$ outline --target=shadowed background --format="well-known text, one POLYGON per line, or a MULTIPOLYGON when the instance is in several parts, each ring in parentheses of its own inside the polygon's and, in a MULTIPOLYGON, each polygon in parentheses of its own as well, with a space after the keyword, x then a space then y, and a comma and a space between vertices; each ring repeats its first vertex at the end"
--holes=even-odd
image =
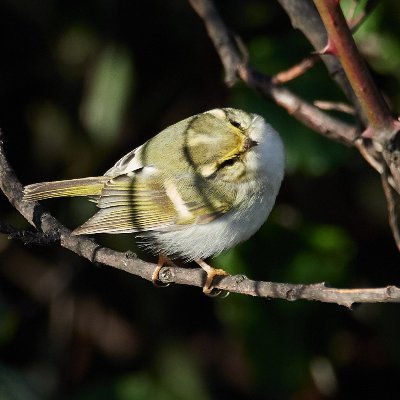
MULTIPOLYGON (((122 1, 4 0, 0 1, 0 125, 5 135, 7 155, 22 183, 82 177, 104 173, 120 157, 167 126, 186 117, 216 107, 231 106, 262 114, 282 135, 287 151, 287 173, 277 203, 267 223, 251 240, 212 261, 213 265, 257 279, 296 283, 328 282, 332 286, 350 288, 399 284, 399 258, 386 219, 386 206, 379 178, 355 151, 316 135, 241 84, 230 90, 223 85, 222 67, 200 20, 185 1, 122 1)), ((335 305, 250 298, 232 294, 226 299, 209 299, 197 288, 178 286, 160 289, 136 277, 108 267, 91 264, 64 249, 23 245, 0 235, 0 399, 124 400, 129 399, 276 399, 375 398, 374 391, 384 398, 397 391, 400 353, 398 305, 363 305, 351 311, 335 305)), ((270 76, 296 63, 313 50, 304 37, 292 28, 287 17, 276 2, 235 0, 215 2, 227 25, 242 37, 249 50, 251 63, 270 76)), ((393 0, 380 5, 355 36, 394 110, 400 110, 400 45, 399 4, 393 0)), ((346 101, 320 64, 288 86, 306 99, 346 101)), ((94 206, 83 199, 58 199, 44 203, 59 220, 72 229, 84 222, 94 211, 94 206)), ((136 248, 132 235, 96 235, 100 243, 117 250, 133 250, 146 260, 153 259, 136 248)), ((29 227, 2 195, 0 219, 22 229, 29 227)))

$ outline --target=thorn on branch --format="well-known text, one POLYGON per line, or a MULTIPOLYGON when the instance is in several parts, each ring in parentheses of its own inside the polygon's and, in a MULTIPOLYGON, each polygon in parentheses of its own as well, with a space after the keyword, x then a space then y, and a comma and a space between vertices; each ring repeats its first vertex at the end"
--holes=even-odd
POLYGON ((337 49, 332 39, 329 38, 327 43, 325 47, 319 52, 314 53, 314 54, 323 55, 337 55, 337 49))

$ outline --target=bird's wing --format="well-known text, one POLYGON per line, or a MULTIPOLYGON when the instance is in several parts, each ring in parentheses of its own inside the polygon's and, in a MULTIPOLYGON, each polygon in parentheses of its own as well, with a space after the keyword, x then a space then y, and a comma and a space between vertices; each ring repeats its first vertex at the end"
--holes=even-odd
POLYGON ((73 232, 77 234, 112 233, 127 233, 160 230, 180 229, 189 224, 203 224, 211 221, 229 210, 235 194, 231 193, 227 196, 216 196, 210 187, 204 187, 204 183, 192 182, 193 174, 187 174, 179 177, 179 184, 171 178, 166 177, 159 173, 155 167, 147 166, 138 170, 112 178, 106 183, 97 201, 97 205, 100 209, 96 214, 73 232), (213 193, 212 198, 208 193, 213 193))

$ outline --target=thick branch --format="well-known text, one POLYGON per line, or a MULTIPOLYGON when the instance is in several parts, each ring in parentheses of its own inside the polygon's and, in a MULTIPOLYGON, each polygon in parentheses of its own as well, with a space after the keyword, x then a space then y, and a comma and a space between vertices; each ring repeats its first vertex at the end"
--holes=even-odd
POLYGON ((320 14, 328 34, 328 39, 325 49, 325 53, 336 55, 340 62, 345 72, 353 90, 361 106, 362 111, 368 122, 368 128, 372 130, 370 137, 380 139, 381 142, 391 138, 398 128, 398 123, 391 115, 387 105, 374 83, 364 61, 359 53, 347 23, 342 12, 338 1, 326 0, 313 0, 320 14))
MULTIPOLYGON (((8 162, 5 155, 3 144, 0 136, 0 187, 11 203, 24 217, 30 223, 46 234, 59 233, 61 246, 91 261, 104 264, 130 273, 151 281, 153 271, 157 265, 140 260, 129 252, 125 253, 119 252, 103 247, 91 239, 83 236, 75 236, 37 203, 22 201, 22 186, 8 162)), ((334 303, 350 307, 354 303, 395 302, 400 302, 400 289, 394 286, 372 289, 338 289, 326 287, 323 283, 304 285, 257 281, 250 280, 241 275, 222 277, 213 284, 217 289, 260 297, 278 298, 292 301, 302 299, 334 303)), ((174 283, 202 287, 205 280, 205 273, 200 269, 194 269, 175 267, 164 267, 160 272, 160 280, 165 283, 174 283)), ((7 233, 11 227, 6 226, 7 233)))

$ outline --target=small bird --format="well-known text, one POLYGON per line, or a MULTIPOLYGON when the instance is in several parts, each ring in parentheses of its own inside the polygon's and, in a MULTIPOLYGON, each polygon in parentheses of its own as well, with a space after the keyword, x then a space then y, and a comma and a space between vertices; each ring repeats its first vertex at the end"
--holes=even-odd
POLYGON ((75 235, 103 233, 115 234, 132 233, 138 238, 138 244, 159 256, 158 266, 153 275, 153 282, 157 281, 159 271, 165 262, 178 258, 187 262, 194 261, 208 274, 202 290, 207 294, 211 294, 213 278, 217 275, 229 275, 224 270, 211 267, 204 260, 220 253, 246 240, 256 232, 266 220, 273 206, 284 175, 284 149, 279 135, 261 116, 232 108, 221 108, 207 111, 183 120, 165 129, 123 157, 102 176, 32 184, 24 187, 24 200, 31 201, 57 197, 84 196, 95 202, 100 211, 71 233, 75 235))

